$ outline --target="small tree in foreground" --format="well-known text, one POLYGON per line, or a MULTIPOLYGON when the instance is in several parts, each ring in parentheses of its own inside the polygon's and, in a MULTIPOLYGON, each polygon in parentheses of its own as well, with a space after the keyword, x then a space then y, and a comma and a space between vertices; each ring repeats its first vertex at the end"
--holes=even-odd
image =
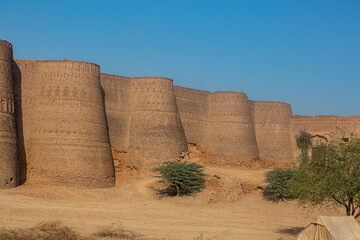
POLYGON ((294 188, 296 195, 302 203, 309 203, 315 205, 326 203, 334 202, 346 208, 346 215, 352 215, 356 218, 360 216, 360 143, 360 139, 353 139, 348 142, 341 142, 336 144, 330 143, 322 143, 312 148, 317 151, 311 158, 307 158, 300 166, 294 182, 294 188))
POLYGON ((266 194, 269 199, 277 201, 279 200, 290 199, 294 198, 294 194, 292 185, 294 177, 295 177, 296 171, 292 169, 287 169, 277 168, 271 171, 270 171, 265 174, 265 181, 267 184, 264 189, 266 194))
POLYGON ((155 177, 162 178, 159 182, 165 185, 169 194, 171 195, 175 195, 179 196, 184 195, 189 195, 200 190, 204 185, 204 177, 207 176, 203 173, 204 167, 196 163, 183 162, 177 161, 169 161, 163 166, 153 169, 154 172, 158 172, 160 175, 155 177))
POLYGON ((311 140, 312 136, 312 135, 304 130, 301 130, 297 136, 296 137, 296 143, 298 148, 300 149, 301 153, 301 158, 303 159, 307 157, 308 157, 308 153, 311 148, 312 144, 311 140))

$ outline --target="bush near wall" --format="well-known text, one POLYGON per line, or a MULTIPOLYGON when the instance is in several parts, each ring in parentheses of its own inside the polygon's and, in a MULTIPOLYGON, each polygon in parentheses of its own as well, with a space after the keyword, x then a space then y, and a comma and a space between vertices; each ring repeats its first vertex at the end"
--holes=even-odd
POLYGON ((204 167, 196 163, 183 162, 179 161, 168 161, 165 166, 158 167, 153 169, 153 171, 158 173, 161 175, 155 176, 162 179, 158 182, 165 185, 168 194, 173 196, 190 195, 200 190, 204 185, 204 177, 207 175, 203 173, 204 167))
POLYGON ((293 189, 293 182, 296 174, 296 170, 291 169, 287 169, 277 168, 273 170, 266 173, 265 177, 265 181, 267 184, 264 190, 265 190, 266 197, 272 200, 278 201, 280 200, 291 199, 295 198, 295 195, 293 189))

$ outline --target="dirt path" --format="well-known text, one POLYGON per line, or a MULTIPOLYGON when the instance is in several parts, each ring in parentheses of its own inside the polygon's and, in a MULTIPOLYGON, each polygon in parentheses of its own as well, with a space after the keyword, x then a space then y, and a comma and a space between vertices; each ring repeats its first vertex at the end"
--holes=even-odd
MULTIPOLYGON (((65 224, 88 233, 99 231, 105 228, 115 228, 119 226, 154 238, 165 239, 192 239, 201 233, 206 237, 212 237, 219 235, 219 239, 247 239, 251 240, 270 239, 296 239, 292 234, 316 219, 317 215, 339 214, 339 212, 327 209, 305 209, 299 206, 294 202, 285 202, 275 203, 262 199, 261 190, 240 196, 238 200, 232 202, 226 201, 213 203, 209 203, 207 196, 214 193, 210 188, 195 197, 171 198, 158 199, 152 188, 157 179, 153 178, 145 179, 124 181, 119 186, 109 189, 89 189, 70 187, 46 186, 41 187, 37 186, 27 185, 12 189, 0 191, 0 227, 13 228, 31 227, 42 221, 59 220, 65 224)), ((264 170, 249 170, 209 168, 206 170, 210 176, 217 174, 225 185, 232 182, 235 178, 242 182, 248 182, 255 186, 262 185, 264 170)))

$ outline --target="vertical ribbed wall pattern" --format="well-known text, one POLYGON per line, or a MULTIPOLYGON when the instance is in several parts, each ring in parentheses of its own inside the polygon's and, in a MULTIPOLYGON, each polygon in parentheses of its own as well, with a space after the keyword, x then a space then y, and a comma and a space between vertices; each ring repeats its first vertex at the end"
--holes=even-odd
POLYGON ((181 153, 187 151, 187 142, 177 107, 172 80, 167 78, 153 77, 130 78, 130 91, 131 101, 129 139, 130 161, 136 166, 145 170, 149 170, 167 161, 179 159, 181 153))
POLYGON ((12 45, 8 42, 4 40, 0 40, 0 188, 4 188, 15 187, 18 182, 17 150, 17 145, 16 128, 14 112, 13 84, 12 77, 12 45))
POLYGON ((21 112, 17 119, 23 140, 23 154, 20 158, 22 162, 21 166, 26 168, 26 178, 35 182, 45 182, 86 185, 104 187, 114 185, 114 171, 109 142, 109 138, 106 121, 103 94, 100 84, 100 74, 98 65, 90 63, 71 61, 34 61, 16 60, 18 69, 15 84, 17 90, 16 103, 21 112))
POLYGON ((256 138, 259 151, 260 157, 278 160, 292 160, 293 153, 291 134, 291 126, 292 110, 289 104, 278 102, 262 102, 255 101, 251 102, 252 108, 252 114, 255 127, 256 138))

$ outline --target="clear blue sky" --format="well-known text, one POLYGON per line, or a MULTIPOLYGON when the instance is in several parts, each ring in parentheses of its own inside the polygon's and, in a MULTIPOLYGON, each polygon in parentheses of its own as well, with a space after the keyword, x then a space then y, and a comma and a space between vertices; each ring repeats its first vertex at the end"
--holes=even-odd
POLYGON ((105 0, 34 1, 0 0, 0 38, 10 41, 14 46, 14 56, 23 59, 68 59, 94 62, 100 65, 102 72, 128 76, 160 76, 172 78, 176 85, 211 91, 229 90, 245 92, 251 100, 278 101, 291 103, 294 114, 307 115, 360 115, 360 0, 240 0, 236 1, 190 0, 119 0, 115 1, 105 0))

